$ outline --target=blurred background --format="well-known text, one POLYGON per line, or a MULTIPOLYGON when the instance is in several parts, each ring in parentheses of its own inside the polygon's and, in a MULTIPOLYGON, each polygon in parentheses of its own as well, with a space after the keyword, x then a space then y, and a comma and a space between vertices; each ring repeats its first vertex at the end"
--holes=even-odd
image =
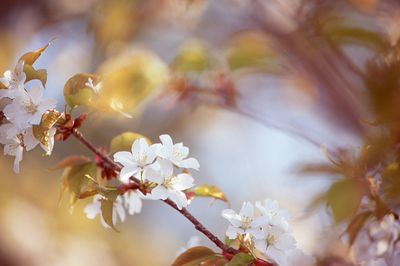
MULTIPOLYGON (((230 205, 219 201, 213 203, 208 199, 195 199, 188 209, 221 238, 228 225, 219 213, 229 206, 238 211, 243 202, 274 198, 289 212, 298 244, 307 254, 326 254, 327 246, 333 256, 346 256, 346 251, 338 237, 344 227, 334 227, 325 208, 310 211, 310 202, 331 185, 332 179, 327 175, 300 176, 298 168, 307 163, 326 161, 323 151, 360 146, 369 129, 368 123, 379 108, 375 105, 365 84, 367 78, 386 79, 371 67, 371 60, 398 58, 398 54, 388 54, 389 48, 396 46, 400 31, 400 7, 395 1, 365 0, 262 0, 256 1, 234 0, 63 0, 11 1, 3 0, 0 4, 0 70, 4 71, 13 67, 22 54, 54 40, 35 65, 49 70, 45 96, 57 99, 59 111, 64 109, 63 86, 70 77, 79 72, 96 73, 106 76, 112 71, 122 71, 111 87, 105 84, 106 96, 121 94, 118 111, 92 107, 89 119, 81 131, 97 145, 107 147, 114 136, 126 131, 139 132, 156 142, 159 135, 169 133, 176 142, 183 142, 201 165, 201 171, 194 173, 196 184, 214 184, 224 191, 230 205)), ((126 222, 118 225, 120 233, 104 229, 98 220, 87 220, 82 210, 87 202, 79 201, 71 214, 67 198, 58 205, 62 171, 47 171, 68 154, 92 155, 73 138, 57 144, 51 157, 45 157, 39 149, 25 154, 19 176, 12 173, 12 157, 0 157, 1 178, 0 209, 0 265, 170 265, 180 247, 184 247, 191 236, 198 234, 191 224, 160 202, 145 201, 142 213, 128 218, 126 222)), ((214 246, 201 236, 201 245, 214 246)), ((82 107, 77 113, 89 110, 82 107)))

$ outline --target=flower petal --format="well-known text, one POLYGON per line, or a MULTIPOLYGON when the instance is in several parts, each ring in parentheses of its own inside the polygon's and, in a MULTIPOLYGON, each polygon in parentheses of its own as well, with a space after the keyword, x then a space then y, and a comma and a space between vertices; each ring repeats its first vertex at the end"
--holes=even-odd
POLYGON ((30 88, 28 92, 30 99, 33 103, 37 105, 40 104, 40 101, 42 97, 44 88, 40 85, 36 85, 38 86, 32 86, 32 88, 30 88))
POLYGON ((164 200, 168 198, 168 194, 167 190, 164 186, 160 185, 159 185, 152 189, 151 194, 150 194, 152 199, 160 199, 164 200))
POLYGON ((115 162, 121 163, 123 166, 136 165, 137 165, 133 158, 132 153, 125 151, 119 151, 121 152, 116 152, 113 157, 115 162))
POLYGON ((222 211, 222 216, 228 220, 232 225, 236 227, 240 227, 241 225, 241 217, 231 209, 226 209, 222 211))
POLYGON ((241 209, 239 213, 241 217, 242 216, 251 217, 251 219, 254 215, 254 208, 252 203, 248 202, 244 202, 241 209))
POLYGON ((199 162, 194 158, 189 158, 184 160, 183 160, 177 163, 177 167, 178 166, 182 168, 192 169, 199 170, 200 166, 199 162))
POLYGON ((172 155, 173 151, 173 143, 172 139, 169 135, 165 134, 160 136, 159 137, 162 143, 162 146, 159 151, 159 156, 161 156, 163 158, 168 158, 172 155))
POLYGON ((183 192, 179 191, 172 190, 168 190, 168 195, 171 200, 176 204, 179 210, 183 209, 182 208, 187 206, 188 202, 186 196, 183 192))
POLYGON ((142 201, 138 193, 134 191, 130 191, 132 192, 125 193, 124 196, 124 200, 125 206, 128 210, 128 212, 131 216, 132 215, 136 213, 140 213, 141 211, 142 205, 142 201))
POLYGON ((162 176, 160 171, 158 171, 151 167, 146 167, 144 170, 143 174, 143 178, 146 180, 159 184, 161 184, 164 182, 164 178, 162 176))
POLYGON ((130 166, 126 166, 121 169, 119 177, 120 181, 124 183, 128 183, 131 176, 132 176, 137 173, 140 169, 137 165, 128 165, 130 166))
POLYGON ((174 184, 172 185, 174 189, 180 191, 188 189, 194 186, 193 182, 194 180, 192 176, 188 174, 184 173, 176 176, 176 177, 174 180, 174 184))
POLYGON ((238 231, 237 233, 237 228, 230 225, 229 225, 227 230, 226 232, 226 236, 230 239, 236 239, 237 237, 238 231))
POLYGON ((164 178, 168 178, 172 176, 173 174, 173 167, 172 163, 168 160, 160 158, 157 159, 159 160, 157 160, 160 165, 161 174, 164 178))

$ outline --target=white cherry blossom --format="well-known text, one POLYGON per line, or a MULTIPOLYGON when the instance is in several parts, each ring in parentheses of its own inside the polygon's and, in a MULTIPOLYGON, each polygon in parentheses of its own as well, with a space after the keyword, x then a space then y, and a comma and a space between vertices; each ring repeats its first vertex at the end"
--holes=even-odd
POLYGON ((278 266, 291 266, 288 260, 290 252, 296 248, 296 242, 294 238, 288 233, 279 228, 268 225, 263 227, 263 232, 266 236, 262 238, 253 240, 257 250, 264 254, 267 260, 275 262, 278 266))
POLYGON ((160 138, 162 145, 158 151, 158 155, 162 158, 170 160, 175 166, 182 168, 199 170, 200 165, 198 161, 194 158, 187 158, 189 152, 189 148, 183 145, 183 143, 178 143, 174 144, 170 136, 166 134, 160 136, 160 138))
POLYGON ((127 212, 131 215, 133 215, 136 213, 140 213, 142 208, 142 200, 141 195, 142 195, 140 191, 128 191, 123 195, 124 207, 129 211, 127 212))
POLYGON ((158 185, 152 189, 150 196, 151 199, 159 199, 163 200, 167 199, 171 199, 177 206, 180 210, 188 205, 188 201, 186 195, 183 191, 192 187, 193 187, 193 178, 190 174, 182 173, 174 176, 173 170, 173 166, 171 162, 165 159, 159 158, 158 162, 160 166, 159 170, 155 170, 154 168, 146 168, 144 171, 144 176, 147 181, 153 182, 158 185))
POLYGON ((43 99, 42 96, 44 88, 40 85, 32 87, 28 92, 23 91, 9 104, 5 107, 3 111, 8 120, 14 124, 17 128, 22 129, 28 128, 29 126, 34 125, 40 124, 41 118, 44 113, 50 109, 55 108, 57 102, 53 99, 43 99))
POLYGON ((131 148, 131 152, 125 151, 121 151, 114 154, 114 161, 119 163, 123 166, 120 172, 119 178, 122 183, 128 183, 131 176, 133 176, 139 173, 149 166, 152 165, 156 157, 156 152, 159 147, 159 145, 154 144, 150 146, 144 138, 141 138, 134 141, 131 148))
POLYGON ((222 211, 222 216, 227 219, 230 223, 226 233, 229 239, 236 239, 238 235, 248 235, 257 239, 263 238, 264 236, 260 226, 267 224, 267 218, 264 216, 255 217, 254 212, 254 207, 252 203, 248 202, 244 202, 240 211, 238 215, 234 210, 230 209, 226 209, 222 211))
POLYGON ((0 78, 0 82, 8 89, 1 89, 0 92, 0 99, 5 97, 13 99, 21 92, 24 91, 24 84, 26 80, 26 75, 23 70, 24 68, 24 63, 23 61, 19 61, 16 66, 14 70, 8 70, 4 73, 4 77, 0 78))
MULTIPOLYGON (((102 224, 105 228, 109 228, 110 227, 104 220, 101 213, 102 213, 101 208, 101 201, 104 197, 98 194, 93 197, 93 202, 87 205, 84 209, 84 211, 86 215, 89 219, 93 219, 98 215, 100 215, 101 222, 102 224)), ((117 223, 118 217, 122 222, 125 220, 126 216, 125 210, 123 206, 123 200, 121 196, 118 196, 115 201, 114 204, 112 216, 112 220, 114 225, 117 223)))
POLYGON ((380 265, 379 262, 383 265, 396 265, 400 258, 397 250, 398 246, 398 240, 400 236, 400 225, 392 213, 384 217, 381 221, 374 220, 367 222, 358 234, 353 247, 355 257, 358 263, 368 265, 380 265))
POLYGON ((268 218, 268 221, 269 225, 279 227, 285 231, 289 231, 289 224, 287 220, 289 215, 286 211, 279 208, 279 204, 278 201, 270 199, 266 199, 262 202, 256 202, 256 206, 262 214, 268 218))
POLYGON ((4 154, 6 155, 15 156, 14 165, 13 169, 15 173, 19 173, 19 165, 23 158, 23 153, 24 149, 28 151, 32 150, 39 142, 34 136, 31 128, 24 130, 20 130, 16 128, 12 123, 8 123, 0 126, 0 143, 4 145, 4 154))

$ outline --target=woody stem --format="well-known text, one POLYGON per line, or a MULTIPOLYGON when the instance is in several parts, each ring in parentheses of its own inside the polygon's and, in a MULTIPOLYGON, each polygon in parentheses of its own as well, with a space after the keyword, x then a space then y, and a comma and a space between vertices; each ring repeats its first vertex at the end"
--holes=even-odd
MULTIPOLYGON (((194 225, 195 229, 202 233, 225 253, 229 253, 233 255, 238 253, 239 251, 229 246, 224 243, 216 236, 210 231, 185 208, 179 209, 177 205, 169 199, 167 199, 162 201, 180 213, 188 220, 194 225)), ((72 129, 72 133, 76 139, 86 146, 87 148, 99 157, 102 161, 106 163, 111 167, 117 172, 121 171, 121 166, 113 161, 109 156, 103 153, 93 145, 90 141, 85 138, 81 132, 75 128, 72 129)), ((140 180, 132 176, 131 179, 135 183, 140 185, 140 180)))

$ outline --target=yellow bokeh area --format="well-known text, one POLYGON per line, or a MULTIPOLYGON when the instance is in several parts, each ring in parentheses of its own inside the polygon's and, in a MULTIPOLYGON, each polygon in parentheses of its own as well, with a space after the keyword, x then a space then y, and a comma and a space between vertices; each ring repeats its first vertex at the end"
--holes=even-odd
POLYGON ((136 49, 132 48, 120 55, 109 59, 102 64, 98 71, 101 77, 102 83, 101 90, 95 103, 96 107, 100 108, 100 111, 106 111, 111 108, 113 110, 122 113, 127 113, 134 112, 137 107, 157 89, 167 82, 169 75, 167 66, 154 54, 149 51, 141 49, 136 49))
MULTIPOLYGON (((200 236, 199 245, 221 251, 177 211, 161 201, 144 200, 141 214, 127 215, 125 223, 117 222, 115 230, 103 227, 99 216, 92 220, 85 215, 84 209, 100 191, 110 189, 115 200, 118 194, 115 168, 110 167, 78 140, 80 131, 102 154, 112 157, 117 151, 130 151, 132 141, 144 137, 148 144, 160 142, 160 135, 169 134, 175 143, 183 143, 200 163, 200 171, 191 171, 196 186, 186 194, 190 203, 187 209, 220 239, 224 240, 229 222, 220 215, 228 207, 238 212, 244 201, 254 202, 269 198, 278 200, 281 207, 290 213, 290 223, 299 248, 315 257, 319 265, 356 265, 354 251, 346 241, 348 236, 353 241, 365 221, 400 209, 400 152, 400 5, 394 0, 343 0, 339 1, 285 0, 56 0, 17 1, 1 0, 0 8, 0 77, 7 76, 23 58, 27 91, 40 84, 45 85, 44 98, 57 100, 56 110, 47 111, 39 124, 33 126, 33 136, 46 148, 51 148, 54 125, 58 126, 53 153, 48 157, 40 147, 24 153, 19 175, 12 172, 14 156, 0 155, 0 266, 131 266, 169 266, 193 236, 200 236), (83 163, 64 169, 56 169, 57 164, 68 157, 83 163), (367 197, 375 209, 360 218, 367 197), (81 175, 80 167, 86 171, 86 163, 90 169, 90 176, 81 175)), ((6 97, 0 99, 0 110, 13 100, 6 97)), ((108 223, 111 219, 112 200, 108 200, 108 223)), ((0 123, 9 123, 0 111, 0 123)), ((156 183, 150 183, 142 191, 151 190, 156 183)), ((121 191, 133 189, 120 186, 121 191)), ((0 90, 7 87, 0 82, 0 90)))

